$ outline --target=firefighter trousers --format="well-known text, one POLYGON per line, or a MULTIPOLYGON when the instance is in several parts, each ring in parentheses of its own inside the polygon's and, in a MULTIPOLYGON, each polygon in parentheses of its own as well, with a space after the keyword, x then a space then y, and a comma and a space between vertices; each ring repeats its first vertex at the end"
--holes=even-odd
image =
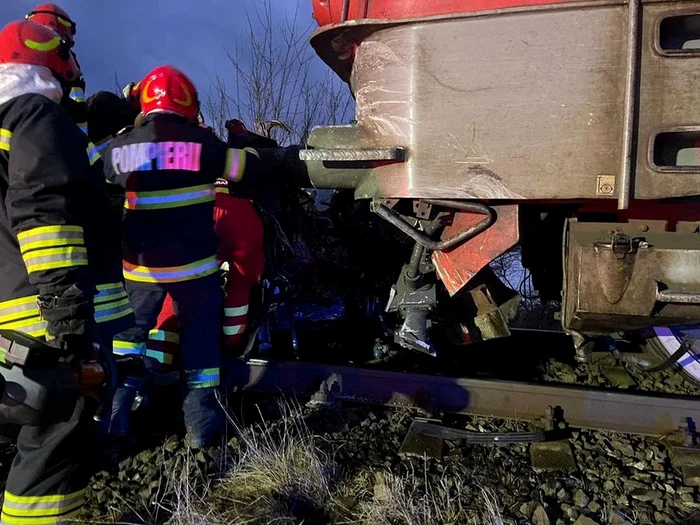
MULTIPOLYGON (((106 426, 96 424, 92 418, 96 410, 95 401, 82 398, 75 406, 72 416, 68 421, 40 427, 24 425, 17 438, 17 453, 14 459, 7 479, 0 524, 5 525, 56 524, 75 523, 74 518, 84 504, 84 493, 99 451, 93 446, 106 432, 106 426)), ((115 334, 133 326, 134 319, 122 285, 117 283, 98 286, 99 294, 96 299, 96 327, 103 344, 110 348, 115 334)))
MULTIPOLYGON (((250 296, 253 284, 233 266, 229 272, 224 290, 223 315, 223 322, 222 331, 224 352, 233 353, 241 342, 248 324, 250 296)), ((172 296, 167 294, 155 328, 149 332, 146 355, 158 361, 165 371, 180 366, 180 330, 172 296)))
POLYGON ((252 286, 261 279, 265 264, 264 247, 264 226, 252 203, 247 200, 224 196, 224 198, 217 196, 217 203, 214 216, 217 235, 220 241, 218 259, 229 263, 229 272, 225 289, 223 329, 225 347, 229 350, 235 349, 239 344, 248 325, 249 303, 252 286))
MULTIPOLYGON (((223 296, 218 274, 194 280, 174 283, 135 283, 128 280, 126 284, 130 302, 135 314, 136 323, 134 327, 115 336, 113 350, 115 354, 133 354, 146 355, 146 345, 150 331, 155 327, 165 299, 168 294, 172 297, 175 312, 179 322, 184 394, 183 411, 185 425, 191 445, 195 447, 206 446, 222 430, 224 421, 222 411, 216 398, 216 390, 219 385, 221 356, 219 342, 223 296)), ((113 409, 119 413, 119 406, 113 409)))
POLYGON ((51 525, 75 523, 75 516, 84 505, 85 493, 96 451, 93 447, 95 442, 95 427, 92 420, 93 412, 85 399, 81 398, 76 405, 71 420, 57 424, 39 427, 23 426, 17 440, 17 453, 14 459, 7 479, 0 525, 51 525))
MULTIPOLYGON (((217 236, 220 240, 217 257, 219 261, 228 263, 229 269, 226 284, 224 288, 223 332, 223 345, 226 352, 233 353, 241 342, 248 325, 250 296, 253 284, 259 281, 262 275, 265 263, 264 248, 264 229, 263 224, 252 203, 247 200, 217 195, 214 217, 217 236)), ((172 296, 168 295, 160 312, 155 329, 150 332, 146 354, 158 361, 166 368, 178 366, 180 339, 177 316, 173 305, 172 296)))

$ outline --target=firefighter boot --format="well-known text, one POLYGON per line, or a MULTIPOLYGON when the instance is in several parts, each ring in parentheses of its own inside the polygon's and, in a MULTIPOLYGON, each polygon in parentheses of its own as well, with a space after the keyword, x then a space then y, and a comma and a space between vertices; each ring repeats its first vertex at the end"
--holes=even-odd
POLYGON ((184 421, 187 434, 187 444, 192 448, 201 448, 213 445, 217 438, 223 433, 225 422, 223 409, 217 398, 216 388, 193 388, 186 393, 183 405, 184 421))

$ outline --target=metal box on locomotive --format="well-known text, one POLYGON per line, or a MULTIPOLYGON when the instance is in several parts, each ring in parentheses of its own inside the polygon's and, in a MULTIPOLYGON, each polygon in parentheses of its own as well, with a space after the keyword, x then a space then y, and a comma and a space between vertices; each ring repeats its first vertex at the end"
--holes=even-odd
POLYGON ((314 128, 303 156, 316 188, 354 189, 356 199, 371 199, 374 211, 415 234, 438 209, 451 211, 452 222, 441 234, 445 240, 483 219, 462 204, 476 201, 491 208, 496 220, 461 244, 432 250, 432 262, 450 294, 457 294, 482 267, 518 242, 522 242, 524 262, 539 279, 541 289, 562 301, 562 327, 576 336, 700 321, 700 163, 700 1, 425 0, 314 0, 314 15, 320 26, 310 40, 317 53, 350 87, 356 101, 356 119, 352 125, 314 128))

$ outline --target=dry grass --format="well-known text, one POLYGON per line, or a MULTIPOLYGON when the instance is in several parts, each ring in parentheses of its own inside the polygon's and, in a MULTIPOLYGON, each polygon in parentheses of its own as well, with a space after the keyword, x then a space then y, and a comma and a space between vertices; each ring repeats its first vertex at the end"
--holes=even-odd
POLYGON ((354 473, 351 479, 341 479, 341 473, 333 461, 332 452, 324 452, 318 445, 318 438, 309 430, 299 408, 288 402, 281 408, 283 415, 281 421, 244 430, 238 428, 240 445, 228 458, 229 470, 213 487, 202 482, 195 461, 184 461, 167 488, 170 498, 171 525, 223 525, 292 524, 315 525, 338 523, 362 525, 415 525, 464 524, 503 525, 495 495, 486 489, 475 490, 457 476, 444 474, 438 481, 424 472, 399 475, 390 472, 365 470, 354 473), (482 510, 474 512, 475 503, 482 510))
POLYGON ((163 508, 171 516, 167 523, 171 525, 216 525, 225 523, 220 515, 208 502, 211 492, 211 482, 205 477, 190 451, 183 457, 182 461, 170 476, 168 483, 164 490, 168 497, 169 504, 163 508))
POLYGON ((304 523, 310 525, 316 523, 328 523, 328 514, 332 501, 332 489, 337 475, 331 458, 318 448, 315 437, 309 430, 304 421, 299 408, 289 402, 279 407, 283 413, 281 421, 274 425, 264 424, 255 431, 238 430, 242 444, 241 451, 217 491, 217 496, 227 509, 226 516, 230 523, 304 523))
MULTIPOLYGON (((426 525, 468 523, 477 523, 474 513, 469 511, 465 495, 466 491, 466 484, 461 478, 443 476, 439 481, 431 483, 425 474, 418 480, 415 474, 400 476, 390 473, 376 472, 375 476, 374 497, 360 505, 360 522, 365 525, 426 525)), ((478 518, 478 523, 485 525, 504 525, 496 498, 491 490, 481 489, 483 510, 478 518)))

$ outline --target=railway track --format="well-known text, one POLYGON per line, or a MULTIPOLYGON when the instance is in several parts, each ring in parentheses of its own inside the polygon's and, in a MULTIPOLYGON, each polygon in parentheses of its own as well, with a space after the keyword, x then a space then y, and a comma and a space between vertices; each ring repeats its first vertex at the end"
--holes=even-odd
POLYGON ((695 397, 652 393, 639 393, 588 387, 449 377, 302 362, 253 360, 244 364, 236 373, 238 383, 243 390, 257 392, 308 395, 319 401, 343 401, 401 407, 418 407, 434 414, 459 414, 484 416, 533 422, 540 421, 548 415, 548 407, 561 409, 564 420, 572 427, 585 429, 604 430, 655 437, 684 436, 687 441, 698 441, 693 425, 700 420, 700 398, 695 397))

